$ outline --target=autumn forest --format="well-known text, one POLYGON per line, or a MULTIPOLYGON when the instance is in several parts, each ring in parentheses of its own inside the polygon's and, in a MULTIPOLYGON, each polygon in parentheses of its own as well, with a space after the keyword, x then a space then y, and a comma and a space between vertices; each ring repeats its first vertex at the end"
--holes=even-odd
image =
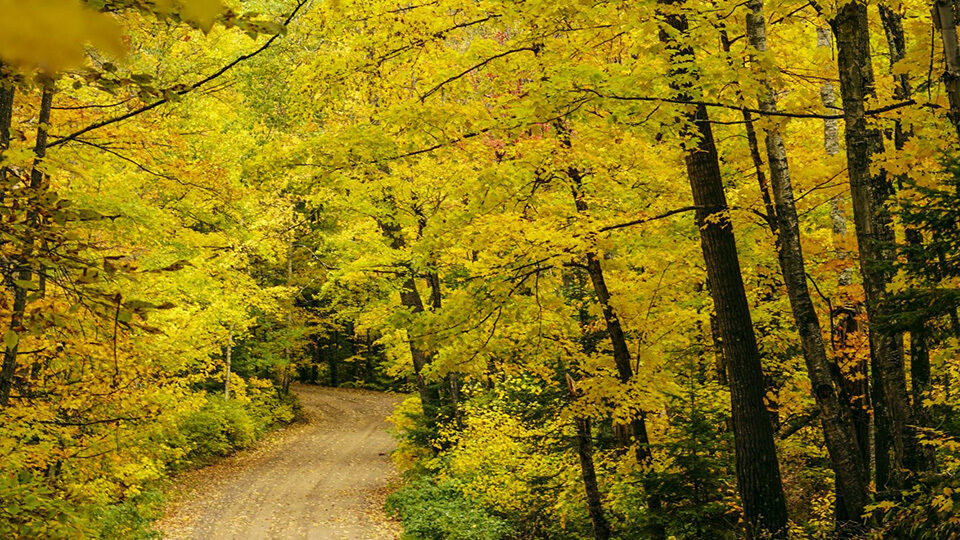
POLYGON ((439 540, 960 538, 960 3, 947 0, 0 0, 0 538, 321 538, 439 540), (302 525, 227 533, 229 518, 253 528, 270 504, 238 495, 246 483, 303 501, 277 501, 278 514, 302 525), (200 516, 178 492, 211 489, 193 497, 223 508, 200 516), (343 516, 353 506, 378 517, 376 528, 343 516))

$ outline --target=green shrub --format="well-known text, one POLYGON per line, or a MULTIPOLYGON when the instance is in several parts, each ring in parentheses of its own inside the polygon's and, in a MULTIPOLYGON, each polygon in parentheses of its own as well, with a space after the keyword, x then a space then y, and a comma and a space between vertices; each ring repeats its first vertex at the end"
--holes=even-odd
POLYGON ((241 403, 217 397, 210 397, 202 408, 184 418, 179 427, 179 431, 186 443, 188 460, 202 462, 217 456, 225 456, 237 450, 250 447, 258 438, 258 425, 241 403))
POLYGON ((0 538, 81 538, 88 535, 88 522, 74 501, 61 497, 43 482, 42 478, 35 477, 27 471, 21 471, 14 475, 0 475, 0 538))
POLYGON ((408 484, 388 497, 387 510, 402 521, 404 532, 403 538, 407 540, 500 540, 508 537, 514 530, 505 520, 486 511, 465 498, 461 492, 450 482, 442 482, 437 484, 425 478, 408 484))
POLYGON ((152 528, 153 522, 160 517, 162 511, 163 495, 158 489, 151 489, 125 501, 97 510, 93 515, 99 533, 97 537, 105 539, 152 540, 161 538, 160 534, 152 528))
POLYGON ((248 448, 257 440, 257 431, 255 423, 247 410, 242 407, 239 403, 225 400, 217 399, 218 406, 222 408, 223 414, 225 435, 233 450, 248 448))
POLYGON ((205 460, 211 457, 227 455, 231 449, 226 433, 225 420, 219 410, 209 406, 204 407, 186 417, 182 422, 179 428, 179 432, 183 435, 188 449, 187 456, 189 460, 205 460))

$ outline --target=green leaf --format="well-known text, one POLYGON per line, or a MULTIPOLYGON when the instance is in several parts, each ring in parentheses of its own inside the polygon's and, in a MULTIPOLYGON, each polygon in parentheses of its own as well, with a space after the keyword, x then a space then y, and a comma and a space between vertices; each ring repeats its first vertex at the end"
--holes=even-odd
POLYGON ((6 346, 7 350, 12 350, 16 347, 19 342, 20 337, 15 331, 11 329, 6 332, 4 336, 4 342, 6 346))

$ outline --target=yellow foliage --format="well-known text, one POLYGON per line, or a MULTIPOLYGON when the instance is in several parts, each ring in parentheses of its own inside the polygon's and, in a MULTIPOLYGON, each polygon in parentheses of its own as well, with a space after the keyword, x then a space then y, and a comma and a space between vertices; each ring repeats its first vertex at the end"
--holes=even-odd
POLYGON ((85 57, 85 46, 90 45, 118 57, 123 53, 120 27, 112 16, 95 12, 78 0, 0 0, 0 60, 4 63, 28 70, 36 69, 52 74, 83 64, 85 57))

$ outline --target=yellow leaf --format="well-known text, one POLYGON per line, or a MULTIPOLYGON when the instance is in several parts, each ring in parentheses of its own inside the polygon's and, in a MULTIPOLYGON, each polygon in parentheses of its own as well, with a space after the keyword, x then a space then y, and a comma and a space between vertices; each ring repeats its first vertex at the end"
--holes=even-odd
POLYGON ((222 14, 225 9, 223 4, 218 0, 182 0, 181 15, 186 21, 194 23, 205 32, 208 32, 212 27, 218 16, 222 14))

